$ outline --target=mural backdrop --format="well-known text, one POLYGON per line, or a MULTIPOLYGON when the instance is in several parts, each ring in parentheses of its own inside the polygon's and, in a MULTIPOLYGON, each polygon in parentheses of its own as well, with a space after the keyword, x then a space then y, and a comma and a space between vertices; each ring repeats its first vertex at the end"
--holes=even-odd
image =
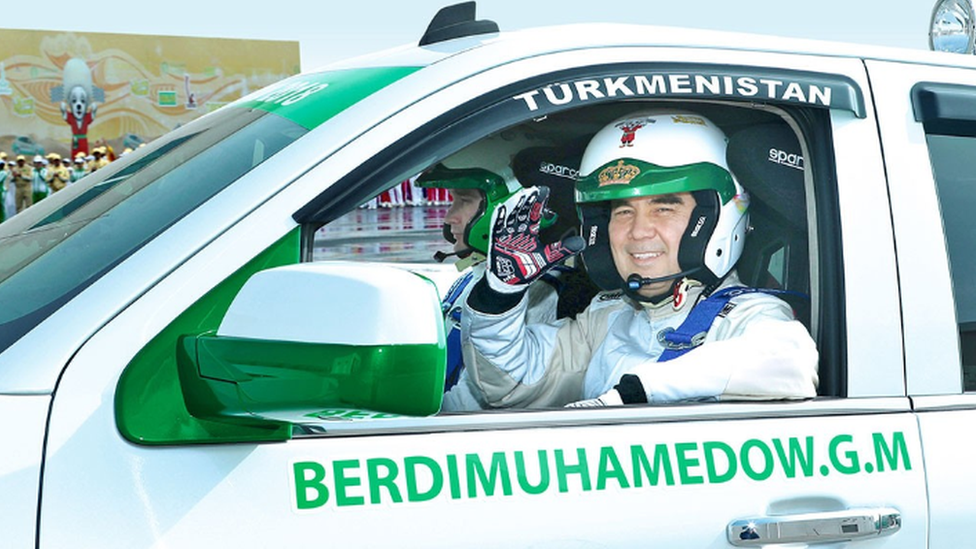
POLYGON ((0 152, 31 155, 55 152, 64 156, 87 152, 97 144, 109 144, 117 153, 139 145, 260 88, 299 72, 299 42, 200 38, 0 29, 0 152))

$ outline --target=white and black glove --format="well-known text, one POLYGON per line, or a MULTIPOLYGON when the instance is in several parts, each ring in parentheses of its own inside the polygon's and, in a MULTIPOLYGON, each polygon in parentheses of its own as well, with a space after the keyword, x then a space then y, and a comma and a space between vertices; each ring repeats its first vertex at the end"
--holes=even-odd
POLYGON ((523 292, 529 284, 561 261, 581 251, 586 245, 579 235, 573 235, 553 243, 543 245, 539 236, 540 224, 544 218, 551 218, 553 214, 546 209, 550 189, 543 187, 522 188, 493 211, 491 240, 489 244, 488 268, 486 278, 491 289, 502 294, 511 294, 523 292))
POLYGON ((566 405, 566 407, 582 408, 595 407, 620 406, 630 404, 644 404, 648 402, 648 396, 638 376, 633 374, 624 374, 621 378, 620 382, 611 390, 596 398, 578 401, 566 405))
POLYGON ((612 390, 599 397, 591 399, 578 401, 567 404, 565 407, 578 408, 607 407, 610 406, 619 406, 624 404, 620 397, 619 393, 614 388, 612 390))

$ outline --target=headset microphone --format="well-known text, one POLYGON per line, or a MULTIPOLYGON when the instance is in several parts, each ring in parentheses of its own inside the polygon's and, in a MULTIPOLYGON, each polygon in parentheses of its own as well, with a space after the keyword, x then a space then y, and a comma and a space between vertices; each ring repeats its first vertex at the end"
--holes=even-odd
POLYGON ((664 277, 652 278, 644 278, 636 273, 630 275, 627 279, 626 284, 626 288, 632 292, 636 292, 644 286, 646 286, 662 282, 670 281, 690 275, 701 269, 699 268, 695 268, 664 277))
POLYGON ((440 251, 436 251, 433 256, 433 258, 436 262, 441 263, 445 261, 448 257, 456 256, 460 259, 463 259, 471 255, 475 250, 471 248, 467 248, 457 252, 445 253, 440 251))

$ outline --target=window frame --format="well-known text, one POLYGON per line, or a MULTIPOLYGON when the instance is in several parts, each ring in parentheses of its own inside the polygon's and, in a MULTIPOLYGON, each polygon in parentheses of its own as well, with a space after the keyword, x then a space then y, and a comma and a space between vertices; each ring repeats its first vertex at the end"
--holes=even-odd
POLYGON ((946 253, 949 263, 952 284, 953 306, 958 334, 958 343, 962 389, 963 394, 976 392, 976 367, 968 375, 971 383, 967 383, 967 359, 976 362, 976 337, 967 338, 964 333, 976 336, 976 321, 960 322, 959 290, 952 265, 954 256, 949 237, 951 230, 946 224, 945 207, 941 196, 944 192, 945 179, 940 179, 940 172, 944 174, 944 168, 938 164, 932 150, 941 140, 931 138, 968 139, 976 147, 976 86, 926 81, 915 84, 910 92, 915 120, 923 125, 926 146, 931 167, 945 239, 946 253))
MULTIPOLYGON (((344 176, 295 213, 293 217, 302 227, 302 261, 310 261, 316 231, 394 183, 404 180, 438 160, 486 136, 520 123, 555 115, 580 107, 578 103, 553 106, 529 113, 518 104, 517 97, 550 83, 608 78, 614 75, 666 70, 692 72, 717 67, 782 78, 813 73, 753 67, 712 66, 699 63, 620 63, 583 67, 543 74, 492 90, 447 112, 420 126, 344 176)), ((814 330, 821 353, 821 396, 847 397, 847 355, 844 271, 839 202, 830 115, 831 109, 777 102, 773 107, 735 98, 689 97, 685 94, 663 94, 648 100, 662 99, 770 109, 790 122, 799 132, 812 182, 808 184, 808 194, 814 187, 816 191, 807 201, 817 200, 815 234, 811 234, 811 287, 815 298, 813 326, 824 328, 814 330)), ((865 117, 865 107, 858 87, 845 76, 818 75, 822 80, 831 81, 848 91, 848 101, 840 104, 840 110, 848 110, 858 118, 865 117)), ((619 102, 617 98, 591 99, 587 104, 619 102)))

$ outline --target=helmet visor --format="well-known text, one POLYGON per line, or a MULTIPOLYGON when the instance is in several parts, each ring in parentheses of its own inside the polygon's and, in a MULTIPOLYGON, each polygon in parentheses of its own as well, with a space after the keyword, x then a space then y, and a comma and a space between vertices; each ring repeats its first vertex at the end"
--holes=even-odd
POLYGON ((633 198, 643 196, 649 196, 707 190, 713 190, 717 192, 722 204, 728 203, 736 195, 736 186, 729 171, 719 166, 708 162, 703 162, 674 167, 664 167, 630 158, 624 158, 608 162, 577 182, 576 189, 576 203, 590 203, 633 198))

